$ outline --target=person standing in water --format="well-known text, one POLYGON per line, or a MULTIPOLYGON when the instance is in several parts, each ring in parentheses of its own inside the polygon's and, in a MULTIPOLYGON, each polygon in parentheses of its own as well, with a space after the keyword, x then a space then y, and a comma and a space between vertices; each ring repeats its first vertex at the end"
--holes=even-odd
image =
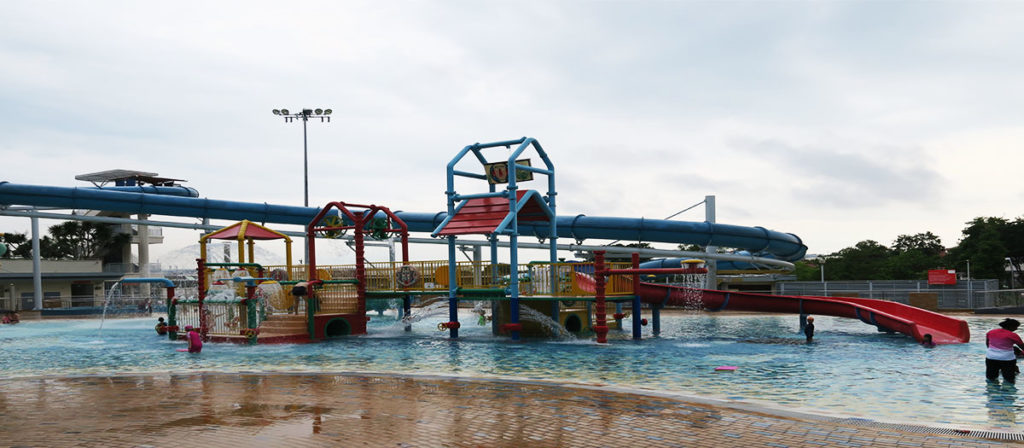
POLYGON ((809 315, 806 319, 806 325, 805 323, 804 333, 806 337, 806 342, 812 342, 814 334, 814 318, 809 315))
POLYGON ((1005 383, 1014 384, 1017 371, 1016 358, 1014 347, 1024 348, 1024 340, 1014 332, 1020 327, 1020 322, 1012 318, 1008 318, 999 323, 1000 328, 994 329, 986 333, 986 377, 988 381, 996 381, 1001 373, 1005 383))
POLYGON ((203 344, 201 338, 199 334, 194 327, 190 326, 186 326, 185 329, 187 333, 186 335, 186 339, 188 343, 188 353, 200 353, 202 349, 203 344))
POLYGON ((165 322, 163 317, 159 317, 161 318, 158 318, 158 322, 155 326, 155 330, 158 335, 166 335, 167 333, 167 328, 166 330, 167 325, 165 322))

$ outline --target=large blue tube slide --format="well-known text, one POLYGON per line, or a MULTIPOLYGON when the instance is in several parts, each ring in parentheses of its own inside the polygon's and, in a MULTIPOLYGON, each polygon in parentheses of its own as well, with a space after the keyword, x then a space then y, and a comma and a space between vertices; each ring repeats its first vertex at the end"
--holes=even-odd
MULTIPOLYGON (((218 200, 193 197, 188 193, 176 193, 182 196, 110 189, 24 185, 0 181, 0 204, 72 209, 101 210, 127 213, 232 220, 236 221, 246 219, 256 222, 281 224, 306 225, 318 212, 320 208, 218 200)), ((570 238, 576 240, 599 239, 706 245, 744 249, 756 254, 767 254, 786 261, 800 260, 808 250, 797 235, 769 230, 761 227, 747 227, 715 223, 577 215, 573 216, 557 216, 556 228, 559 238, 570 238)), ((431 233, 447 216, 447 212, 429 213, 395 212, 408 226, 411 232, 431 233)), ((549 225, 519 225, 521 235, 549 238, 549 225)))

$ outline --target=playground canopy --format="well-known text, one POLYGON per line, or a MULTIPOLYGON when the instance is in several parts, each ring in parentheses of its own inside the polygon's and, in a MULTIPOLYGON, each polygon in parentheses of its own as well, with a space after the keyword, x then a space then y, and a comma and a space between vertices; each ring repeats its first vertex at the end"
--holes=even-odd
POLYGON ((207 259, 206 246, 209 240, 236 240, 238 244, 238 263, 254 263, 254 248, 256 240, 269 240, 284 239, 286 246, 286 255, 287 271, 291 272, 292 262, 291 249, 292 239, 287 235, 248 220, 244 220, 202 236, 200 240, 200 256, 205 262, 207 259), (245 247, 248 242, 248 262, 245 247))

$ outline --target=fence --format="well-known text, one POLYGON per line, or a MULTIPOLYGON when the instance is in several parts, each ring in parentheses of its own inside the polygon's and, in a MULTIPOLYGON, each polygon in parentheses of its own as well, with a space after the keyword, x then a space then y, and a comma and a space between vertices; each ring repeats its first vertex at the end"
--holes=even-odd
MULTIPOLYGON (((245 329, 258 327, 266 317, 266 311, 261 303, 257 311, 251 317, 248 312, 247 304, 242 302, 241 298, 208 299, 203 301, 206 315, 207 334, 215 336, 237 336, 245 329), (250 323, 251 318, 256 319, 250 323)), ((181 330, 187 326, 200 327, 200 311, 198 299, 178 300, 175 312, 175 323, 181 330)))
POLYGON ((930 285, 924 280, 878 280, 872 281, 793 282, 776 283, 774 293, 780 295, 787 295, 855 297, 886 300, 908 304, 910 293, 933 293, 937 295, 939 309, 973 309, 1006 305, 1015 300, 1021 301, 1019 294, 1015 297, 1011 295, 1001 295, 998 286, 998 280, 979 280, 961 281, 954 285, 930 285))

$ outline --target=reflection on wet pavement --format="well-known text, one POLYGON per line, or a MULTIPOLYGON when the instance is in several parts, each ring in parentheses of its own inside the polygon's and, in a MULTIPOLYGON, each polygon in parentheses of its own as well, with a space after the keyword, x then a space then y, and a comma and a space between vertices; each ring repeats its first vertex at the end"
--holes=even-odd
POLYGON ((330 374, 197 374, 13 379, 0 384, 0 442, 20 446, 165 446, 185 444, 195 446, 302 446, 499 447, 688 446, 705 447, 744 446, 997 446, 1008 442, 921 431, 905 431, 804 417, 684 401, 670 397, 632 394, 600 388, 495 380, 330 374))

